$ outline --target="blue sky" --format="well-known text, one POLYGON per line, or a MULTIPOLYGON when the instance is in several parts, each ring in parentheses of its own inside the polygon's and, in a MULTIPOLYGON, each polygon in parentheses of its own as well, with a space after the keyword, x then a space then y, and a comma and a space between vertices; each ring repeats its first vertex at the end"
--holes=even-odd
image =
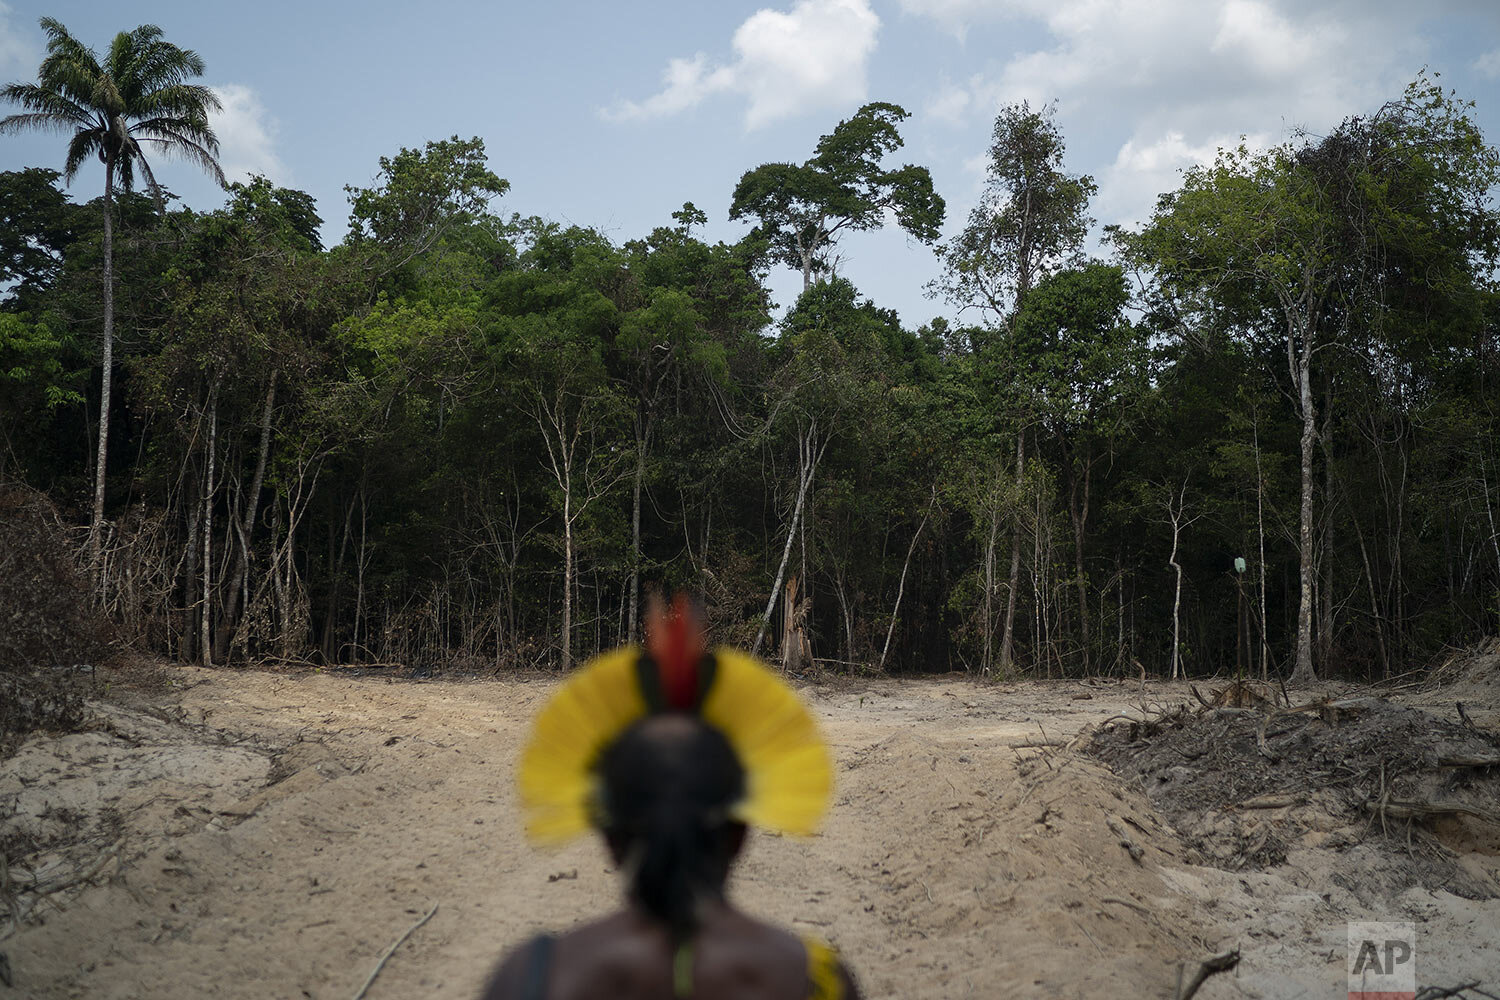
MULTIPOLYGON (((45 44, 36 19, 50 14, 98 51, 120 30, 155 22, 172 42, 199 51, 226 107, 216 122, 226 172, 240 179, 255 171, 316 196, 330 243, 342 236, 348 211, 342 186, 369 184, 381 155, 453 134, 485 138, 492 168, 513 185, 497 208, 598 227, 620 241, 643 235, 690 199, 710 215, 709 238, 736 239, 745 228, 726 219, 730 195, 741 173, 765 161, 806 159, 819 136, 867 100, 898 102, 912 112, 899 159, 928 166, 949 206, 949 232, 959 228, 981 186, 989 130, 997 109, 1010 101, 1053 102, 1069 146, 1068 167, 1100 182, 1092 213, 1102 223, 1139 221, 1183 169, 1244 135, 1256 146, 1282 141, 1293 125, 1323 131, 1348 115, 1375 110, 1425 66, 1478 105, 1478 117, 1491 141, 1500 141, 1500 1, 1482 0, 1376 0, 773 0, 770 6, 733 3, 586 3, 332 2, 33 2, 0 0, 0 81, 33 80, 45 44)), ((931 250, 893 230, 853 236, 841 245, 841 273, 912 326, 955 309, 922 293, 939 268, 931 250)), ((0 169, 61 165, 64 141, 55 135, 0 136, 0 169)), ((211 209, 222 196, 189 165, 164 164, 157 176, 191 206, 211 209)), ((102 168, 85 168, 74 182, 73 197, 86 201, 102 186, 102 168)), ((789 303, 801 279, 785 270, 772 276, 777 299, 789 303)))

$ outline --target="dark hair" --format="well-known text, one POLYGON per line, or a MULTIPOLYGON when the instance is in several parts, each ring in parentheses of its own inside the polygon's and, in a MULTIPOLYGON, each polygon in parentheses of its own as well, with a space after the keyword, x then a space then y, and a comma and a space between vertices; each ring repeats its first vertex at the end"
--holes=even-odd
POLYGON ((630 895, 653 916, 667 924, 678 939, 688 936, 697 925, 697 910, 700 900, 720 897, 731 859, 745 828, 730 816, 730 808, 744 795, 745 771, 723 733, 694 716, 681 712, 650 716, 632 726, 602 754, 599 770, 602 781, 605 836, 627 872, 630 895))

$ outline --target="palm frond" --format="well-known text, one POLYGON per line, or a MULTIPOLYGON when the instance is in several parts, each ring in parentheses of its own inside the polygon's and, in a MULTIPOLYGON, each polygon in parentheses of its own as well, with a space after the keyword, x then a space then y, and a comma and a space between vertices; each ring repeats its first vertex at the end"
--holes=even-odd
POLYGON ((64 180, 70 183, 81 165, 89 158, 97 155, 103 147, 104 133, 98 129, 84 129, 76 132, 69 144, 64 173, 64 180))
POLYGON ((168 117, 164 116, 143 120, 131 126, 131 132, 135 135, 157 141, 176 142, 188 140, 201 146, 216 156, 220 147, 217 137, 206 117, 168 117))
POLYGON ((119 178, 119 187, 123 190, 128 192, 134 190, 134 165, 137 160, 142 158, 138 156, 126 155, 117 158, 115 167, 119 178))
POLYGON ((0 100, 18 104, 30 111, 63 119, 85 125, 91 120, 88 108, 54 91, 36 84, 14 83, 0 88, 0 100))
POLYGON ((222 103, 216 94, 208 86, 180 83, 164 87, 140 96, 132 106, 133 115, 142 118, 162 116, 183 119, 201 116, 206 119, 208 112, 222 111, 222 103))
POLYGON ((42 87, 65 96, 80 104, 91 104, 90 96, 102 71, 94 52, 71 35, 61 23, 50 17, 41 19, 42 27, 49 37, 47 52, 39 69, 38 81, 42 87))
POLYGON ((44 16, 40 23, 49 40, 36 84, 14 83, 0 89, 0 99, 21 105, 27 112, 0 119, 0 134, 28 129, 76 130, 69 143, 65 174, 69 181, 92 155, 114 163, 122 190, 132 190, 137 165, 160 206, 163 198, 141 143, 152 143, 165 154, 181 156, 209 172, 221 186, 226 181, 216 158, 219 146, 208 117, 223 106, 209 87, 186 82, 204 71, 204 62, 198 54, 163 41, 161 28, 148 24, 114 36, 103 64, 56 19, 44 16))
POLYGON ((226 180, 214 152, 189 134, 169 128, 157 128, 152 130, 152 134, 141 134, 138 139, 157 144, 165 155, 178 156, 196 164, 210 174, 221 186, 225 186, 226 180))
POLYGON ((41 113, 25 113, 8 116, 0 121, 0 135, 8 133, 18 133, 33 129, 45 131, 49 130, 64 132, 74 131, 77 127, 73 121, 49 114, 41 113))
POLYGON ((135 154, 127 162, 137 163, 141 169, 157 209, 160 214, 165 211, 165 202, 161 188, 156 179, 148 161, 139 148, 138 144, 131 142, 135 154))
POLYGON ((50 57, 54 56, 98 67, 97 56, 93 51, 76 38, 58 21, 54 18, 44 16, 40 20, 40 24, 48 38, 47 50, 50 57))
POLYGON ((143 97, 157 91, 177 86, 193 76, 201 76, 205 69, 204 61, 197 53, 157 39, 137 46, 128 65, 121 68, 120 79, 134 96, 143 97))

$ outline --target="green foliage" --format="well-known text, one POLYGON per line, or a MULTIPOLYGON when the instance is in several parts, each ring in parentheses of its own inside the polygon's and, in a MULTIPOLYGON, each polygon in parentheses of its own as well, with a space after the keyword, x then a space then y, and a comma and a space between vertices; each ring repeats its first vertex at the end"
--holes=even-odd
POLYGON ((881 161, 903 145, 897 126, 910 115, 902 107, 886 103, 870 103, 819 140, 814 156, 803 164, 769 163, 743 174, 733 194, 730 219, 756 219, 755 235, 767 242, 774 260, 803 272, 805 283, 829 270, 829 256, 840 233, 873 229, 883 225, 886 211, 893 212, 900 227, 924 244, 937 239, 946 209, 943 199, 935 192, 928 169, 911 165, 885 169, 881 161))
MULTIPOLYGON (((110 416, 109 591, 129 634, 153 650, 197 660, 206 599, 214 661, 402 662, 489 670, 564 664, 627 639, 646 593, 683 586, 703 596, 715 635, 749 644, 778 581, 796 581, 796 603, 768 623, 803 630, 818 660, 870 664, 917 670, 1156 671, 1170 663, 1178 565, 1183 573, 1177 647, 1191 672, 1284 666, 1296 644, 1303 486, 1316 488, 1311 597, 1319 669, 1356 675, 1394 672, 1500 626, 1500 454, 1497 160, 1463 103, 1424 80, 1368 117, 1265 151, 1236 149, 1189 173, 1140 231, 1112 233, 1113 261, 1082 259, 1093 180, 1066 172, 1064 140, 1049 109, 1005 108, 995 123, 985 198, 943 251, 942 293, 980 313, 975 326, 936 320, 917 329, 832 270, 838 239, 891 218, 922 242, 935 240, 943 209, 925 169, 893 165, 905 111, 870 104, 823 137, 805 164, 765 164, 743 175, 730 211, 756 228, 732 245, 702 239, 707 214, 690 202, 637 238, 490 210, 507 186, 489 167, 480 140, 444 139, 385 158, 371 187, 350 189, 351 232, 342 246, 323 248, 313 199, 260 178, 230 187, 220 208, 198 212, 111 190, 121 403, 110 416), (805 292, 772 324, 766 269, 788 263, 806 275, 805 292), (1309 406, 1286 405, 1305 352, 1309 406)), ((103 199, 72 205, 49 170, 0 173, 0 280, 12 283, 0 314, 0 466, 70 503, 86 496, 100 359, 94 358, 106 249, 103 199)), ((87 54, 59 35, 49 73, 63 91, 87 54)), ((150 49, 149 32, 120 44, 150 49)))
POLYGON ((1092 220, 1087 215, 1087 203, 1098 188, 1088 175, 1072 176, 1063 171, 1065 144, 1050 107, 1035 112, 1024 102, 1004 108, 994 122, 984 196, 971 212, 965 228, 941 248, 945 271, 932 287, 962 309, 979 309, 991 322, 1003 320, 1022 304, 1032 285, 1079 253, 1092 220))
POLYGON ((387 248, 403 248, 409 253, 428 249, 446 230, 472 223, 485 213, 491 200, 507 191, 510 185, 487 168, 483 139, 476 137, 463 141, 456 135, 446 140, 429 141, 422 150, 403 147, 395 157, 381 157, 378 184, 368 188, 345 187, 351 205, 348 240, 352 245, 372 241, 387 248))
POLYGON ((5 409, 14 409, 13 417, 17 419, 39 404, 46 409, 82 404, 84 399, 80 391, 80 372, 70 369, 69 362, 76 362, 76 351, 44 323, 30 323, 26 315, 0 312, 0 387, 4 387, 5 409))
POLYGON ((57 171, 43 168, 28 168, 24 170, 0 172, 0 285, 11 285, 6 294, 12 301, 31 302, 53 282, 61 268, 63 253, 76 237, 75 208, 56 184, 60 175, 57 171))

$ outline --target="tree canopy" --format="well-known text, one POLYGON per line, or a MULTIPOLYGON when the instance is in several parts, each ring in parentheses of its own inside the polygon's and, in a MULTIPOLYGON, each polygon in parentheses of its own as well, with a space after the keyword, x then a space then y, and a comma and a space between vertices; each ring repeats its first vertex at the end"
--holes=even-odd
MULTIPOLYGON (((1395 676, 1500 627, 1500 214, 1500 161, 1464 102, 1425 79, 1378 109, 1266 149, 1234 148, 1187 172, 1141 227, 1099 234, 1089 216, 1093 179, 1070 171, 1054 112, 1016 104, 996 117, 982 200, 936 249, 944 275, 932 289, 960 309, 961 321, 901 316, 838 269, 847 234, 895 223, 922 244, 938 244, 944 206, 925 167, 895 164, 905 110, 875 102, 837 123, 803 164, 760 164, 722 196, 751 229, 732 243, 703 236, 713 205, 686 203, 640 234, 508 213, 504 172, 479 138, 439 138, 379 159, 369 185, 348 187, 348 234, 326 247, 320 220, 333 209, 263 177, 228 186, 222 204, 200 211, 107 182, 101 198, 75 203, 59 170, 0 172, 0 478, 45 491, 68 522, 101 524, 96 598, 137 648, 198 663, 398 663, 475 672, 566 665, 635 637, 652 591, 693 590, 717 639, 756 648, 790 668, 1084 675, 1395 676), (769 302, 768 268, 801 271, 804 292, 781 313, 769 302), (119 332, 117 357, 100 352, 101 286, 119 332), (100 423, 109 430, 108 464, 97 460, 100 423)), ((162 40, 148 31, 118 43, 145 51, 162 40)), ((55 73, 83 56, 59 40, 55 73)))

